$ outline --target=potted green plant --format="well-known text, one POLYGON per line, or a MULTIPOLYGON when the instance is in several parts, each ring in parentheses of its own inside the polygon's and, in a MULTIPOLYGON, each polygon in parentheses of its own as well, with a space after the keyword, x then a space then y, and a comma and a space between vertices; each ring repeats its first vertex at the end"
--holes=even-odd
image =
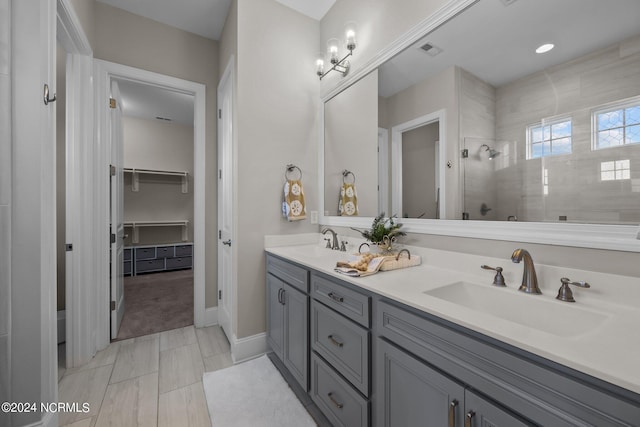
POLYGON ((371 227, 369 230, 361 230, 354 228, 351 229, 359 232, 363 237, 374 245, 369 247, 373 253, 377 250, 384 252, 391 252, 393 244, 399 236, 404 236, 407 234, 399 229, 403 226, 403 225, 394 221, 395 215, 387 218, 386 219, 384 211, 375 217, 371 227))

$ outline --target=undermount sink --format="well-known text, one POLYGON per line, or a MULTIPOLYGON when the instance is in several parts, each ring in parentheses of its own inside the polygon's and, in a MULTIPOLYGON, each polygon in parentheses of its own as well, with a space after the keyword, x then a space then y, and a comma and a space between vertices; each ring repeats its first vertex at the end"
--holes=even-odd
POLYGON ((539 296, 521 293, 513 289, 491 287, 460 281, 424 292, 424 294, 463 306, 469 309, 562 337, 574 337, 591 332, 603 323, 609 315, 572 304, 545 299, 539 296))

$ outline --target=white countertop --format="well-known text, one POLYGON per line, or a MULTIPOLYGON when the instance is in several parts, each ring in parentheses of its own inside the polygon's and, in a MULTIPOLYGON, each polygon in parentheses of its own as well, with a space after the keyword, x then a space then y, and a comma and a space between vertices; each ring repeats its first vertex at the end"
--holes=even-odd
MULTIPOLYGON (((319 235, 309 234, 300 238, 272 236, 265 237, 265 251, 343 280, 367 290, 447 320, 634 392, 640 394, 640 332, 640 282, 638 278, 535 264, 542 295, 530 295, 517 291, 521 281, 523 264, 512 264, 509 253, 503 258, 494 258, 402 245, 422 257, 422 265, 405 269, 382 272, 366 277, 348 277, 334 271, 336 262, 346 260, 347 253, 326 249, 320 243, 319 235), (476 311, 434 296, 423 293, 460 281, 490 287, 495 291, 509 293, 523 299, 536 298, 548 300, 546 305, 557 314, 556 310, 565 310, 563 329, 576 328, 563 336, 506 320, 488 313, 476 311), (576 302, 571 303, 555 300, 562 276, 572 280, 590 282, 591 289, 572 288, 576 302), (480 269, 481 264, 503 267, 507 288, 496 288, 491 285, 494 272, 480 269), (581 324, 580 313, 583 309, 592 313, 601 313, 605 320, 587 329, 581 324)), ((537 304, 532 304, 531 318, 544 315, 533 310, 537 304)), ((350 245, 350 253, 357 252, 357 244, 350 245)))

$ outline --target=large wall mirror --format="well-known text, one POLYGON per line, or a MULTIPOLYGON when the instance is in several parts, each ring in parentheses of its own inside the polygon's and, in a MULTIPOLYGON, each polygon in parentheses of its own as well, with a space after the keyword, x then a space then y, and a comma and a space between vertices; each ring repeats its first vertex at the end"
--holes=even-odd
POLYGON ((359 216, 369 218, 382 211, 402 217, 409 228, 427 232, 431 229, 463 229, 453 235, 489 237, 476 229, 505 232, 504 239, 530 233, 527 223, 567 225, 556 230, 586 230, 596 241, 610 231, 628 242, 620 246, 601 243, 579 245, 639 250, 636 235, 640 218, 640 28, 636 22, 640 12, 640 2, 633 0, 604 1, 598 0, 518 0, 514 2, 482 0, 450 3, 473 3, 442 24, 428 30, 424 36, 339 93, 325 99, 324 115, 325 119, 321 148, 324 155, 324 224, 351 225, 340 220, 340 211, 327 207, 337 204, 341 170, 369 168, 368 181, 377 175, 377 186, 358 187, 359 216), (358 136, 338 141, 334 104, 341 104, 339 121, 373 125, 374 129, 356 130, 358 136), (372 106, 372 92, 349 106, 352 93, 375 90, 376 105, 372 106), (548 43, 554 48, 540 54, 535 51, 548 43), (586 224, 598 224, 600 228, 591 228, 586 224), (336 169, 336 158, 343 160, 336 169))

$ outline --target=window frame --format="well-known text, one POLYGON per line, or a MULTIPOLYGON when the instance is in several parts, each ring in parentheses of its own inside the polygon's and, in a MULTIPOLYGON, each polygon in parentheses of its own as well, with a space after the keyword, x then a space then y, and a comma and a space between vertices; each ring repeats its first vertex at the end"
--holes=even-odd
MULTIPOLYGON (((542 159, 542 158, 573 154, 573 117, 570 115, 549 119, 544 119, 538 122, 530 124, 526 126, 526 160, 542 159), (553 153, 553 138, 551 138, 552 133, 551 128, 554 125, 565 122, 569 122, 571 126, 571 133, 569 134, 571 151, 567 153, 553 153), (532 129, 541 128, 543 136, 542 143, 544 143, 544 128, 548 126, 550 129, 550 139, 549 139, 551 150, 550 154, 537 157, 532 157, 532 144, 534 143, 532 139, 532 129)), ((557 138, 555 140, 567 138, 563 137, 561 138, 557 138)))
POLYGON ((600 106, 591 110, 591 150, 595 151, 625 147, 636 145, 640 145, 640 143, 626 143, 626 128, 630 126, 635 126, 640 124, 626 125, 624 110, 635 107, 640 107, 640 96, 629 98, 600 106), (603 147, 598 147, 598 136, 599 132, 598 123, 598 115, 612 112, 618 110, 623 110, 623 126, 619 128, 623 129, 623 137, 622 144, 603 147))

